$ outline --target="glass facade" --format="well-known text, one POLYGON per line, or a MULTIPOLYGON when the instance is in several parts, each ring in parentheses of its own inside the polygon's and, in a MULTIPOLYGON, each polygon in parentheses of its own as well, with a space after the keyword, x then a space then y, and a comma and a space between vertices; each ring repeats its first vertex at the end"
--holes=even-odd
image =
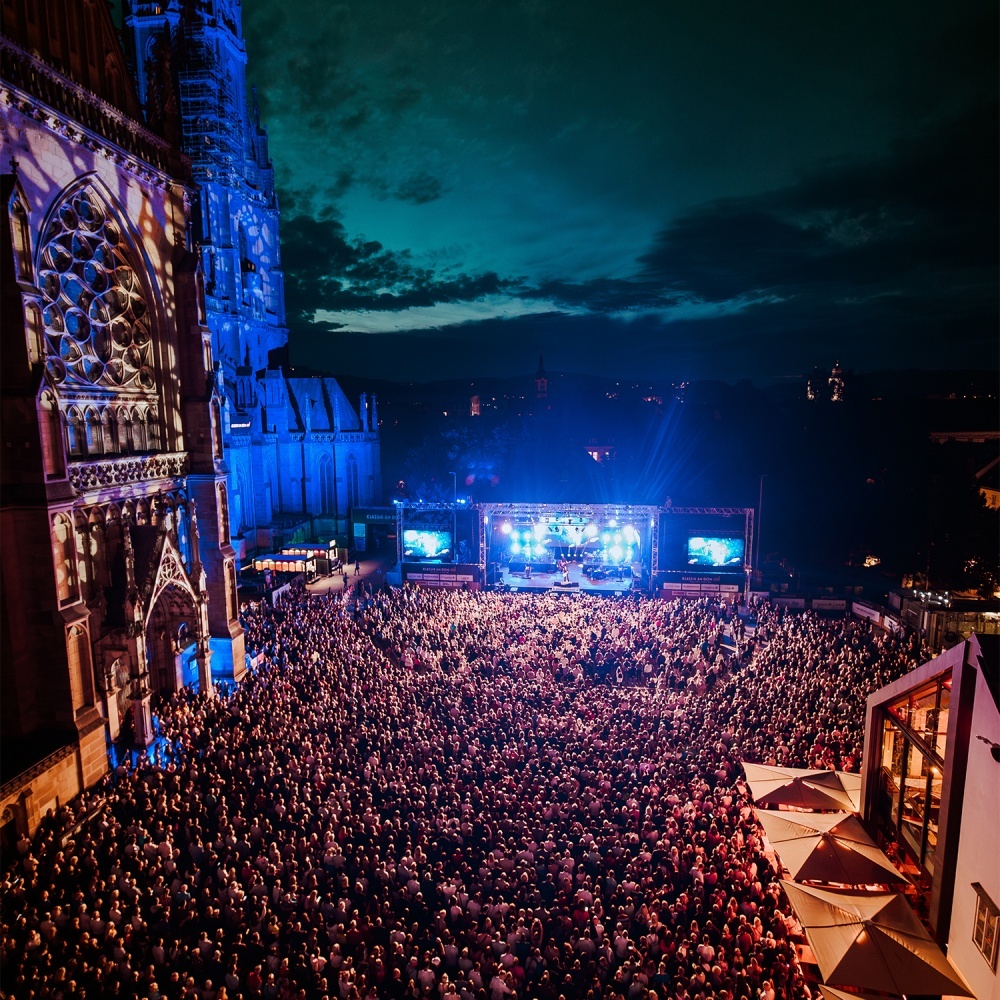
POLYGON ((877 812, 880 824, 898 842, 900 849, 932 876, 935 869, 944 764, 947 754, 947 734, 950 705, 951 675, 950 671, 885 705, 882 723, 882 741, 877 812))

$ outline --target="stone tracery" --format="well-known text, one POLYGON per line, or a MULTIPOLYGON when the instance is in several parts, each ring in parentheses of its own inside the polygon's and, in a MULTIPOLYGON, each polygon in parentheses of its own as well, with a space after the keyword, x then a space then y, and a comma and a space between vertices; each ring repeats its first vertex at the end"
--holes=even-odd
POLYGON ((153 367, 149 310, 141 283, 132 264, 132 254, 122 229, 93 193, 83 189, 65 201, 54 215, 42 240, 39 279, 43 300, 48 375, 56 386, 97 387, 150 391, 157 386, 153 367))

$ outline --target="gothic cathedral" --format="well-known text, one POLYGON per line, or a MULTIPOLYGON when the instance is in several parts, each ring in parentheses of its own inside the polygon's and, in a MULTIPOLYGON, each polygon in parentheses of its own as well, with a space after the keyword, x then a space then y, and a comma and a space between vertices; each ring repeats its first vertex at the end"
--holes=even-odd
POLYGON ((208 696, 219 681, 238 682, 246 668, 237 589, 239 560, 298 533, 305 540, 345 531, 350 506, 380 500, 379 439, 374 397, 354 410, 332 377, 299 377, 288 367, 276 199, 264 132, 246 87, 239 4, 228 0, 125 3, 123 46, 106 4, 89 0, 0 0, 0 177, 4 207, 0 215, 0 412, 3 422, 0 468, 0 833, 31 832, 48 809, 95 782, 108 769, 108 745, 125 733, 139 747, 154 740, 156 697, 193 682, 208 696))

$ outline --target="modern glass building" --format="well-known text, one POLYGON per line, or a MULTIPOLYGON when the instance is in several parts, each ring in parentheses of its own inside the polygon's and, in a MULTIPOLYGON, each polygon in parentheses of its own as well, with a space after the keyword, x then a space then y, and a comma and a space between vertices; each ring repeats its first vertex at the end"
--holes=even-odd
POLYGON ((973 635, 868 698, 862 793, 862 817, 913 880, 919 909, 947 954, 980 998, 1000 999, 1000 979, 997 974, 998 930, 1000 923, 1000 870, 996 838, 1000 829, 1000 640, 996 635, 973 635))
POLYGON ((898 841, 900 851, 931 875, 935 873, 940 826, 941 799, 948 746, 948 725, 950 713, 952 675, 949 670, 881 706, 881 762, 875 807, 875 814, 882 832, 898 841))

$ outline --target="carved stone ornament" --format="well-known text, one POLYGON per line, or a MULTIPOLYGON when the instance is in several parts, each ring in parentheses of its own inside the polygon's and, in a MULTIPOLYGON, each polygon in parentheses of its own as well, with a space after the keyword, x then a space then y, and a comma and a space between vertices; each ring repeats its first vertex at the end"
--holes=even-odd
POLYGON ((68 478, 75 491, 80 494, 104 488, 147 482, 154 480, 179 478, 187 475, 189 468, 189 459, 187 453, 168 453, 145 456, 132 456, 102 459, 97 461, 74 463, 70 466, 68 478))

